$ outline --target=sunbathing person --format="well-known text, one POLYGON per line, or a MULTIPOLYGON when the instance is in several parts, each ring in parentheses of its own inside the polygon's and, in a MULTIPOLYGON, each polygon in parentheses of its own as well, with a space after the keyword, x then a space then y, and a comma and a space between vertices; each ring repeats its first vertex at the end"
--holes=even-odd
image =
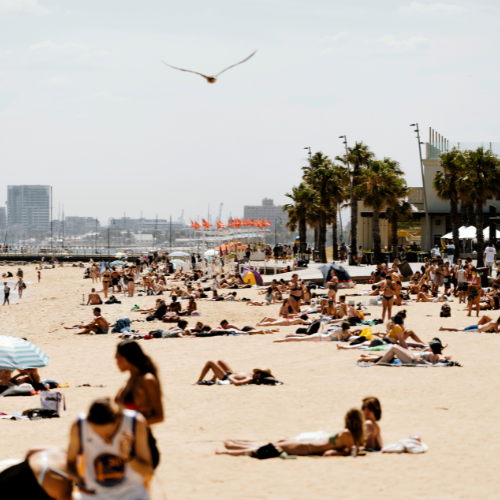
POLYGON ((490 316, 484 315, 479 321, 477 325, 472 325, 468 327, 461 329, 456 328, 440 327, 439 331, 463 332, 472 331, 477 331, 481 333, 485 332, 490 333, 499 333, 500 317, 495 321, 490 316))
POLYGON ((369 450, 379 451, 382 449, 383 445, 380 428, 377 422, 381 420, 382 412, 381 405, 378 399, 374 397, 368 397, 363 399, 362 411, 365 419, 366 439, 365 444, 365 448, 369 450))
POLYGON ((313 321, 309 320, 307 315, 304 314, 297 318, 283 318, 279 319, 264 317, 256 326, 270 327, 275 326, 287 326, 300 325, 298 324, 305 325, 310 325, 313 321))
POLYGON ((158 307, 161 300, 162 299, 156 299, 155 303, 155 307, 147 309, 138 309, 134 312, 139 312, 143 314, 152 313, 154 313, 158 307))
MULTIPOLYGON (((314 440, 306 440, 300 435, 295 438, 288 438, 269 443, 276 451, 276 456, 283 452, 288 454, 301 456, 318 455, 325 457, 332 456, 346 456, 350 455, 352 447, 361 448, 365 443, 365 439, 364 418, 362 412, 357 409, 351 409, 346 414, 344 420, 344 427, 340 432, 333 434, 328 437, 314 440)), ((259 450, 265 446, 267 450, 270 446, 265 443, 255 443, 244 441, 226 441, 224 450, 216 451, 216 454, 226 454, 236 456, 242 455, 259 456, 259 450)))
POLYGON ((6 369, 2 369, 1 371, 0 369, 0 386, 14 386, 15 384, 11 381, 13 370, 6 369))
POLYGON ((88 301, 86 305, 99 305, 103 303, 101 298, 100 297, 99 293, 96 293, 95 288, 92 288, 88 298, 88 301))
POLYGON ((233 385, 239 386, 247 384, 261 384, 276 385, 277 380, 273 376, 271 370, 254 369, 252 374, 244 372, 236 373, 232 370, 226 362, 220 360, 216 362, 212 361, 208 361, 203 368, 198 380, 191 385, 210 385, 215 384, 216 381, 226 381, 233 385), (207 381, 203 379, 212 371, 213 375, 211 379, 207 381), (211 381, 211 384, 206 383, 211 381))
POLYGON ((182 310, 182 306, 180 302, 177 301, 177 296, 173 295, 175 296, 172 296, 172 301, 168 306, 167 308, 169 312, 172 312, 178 314, 182 310))
POLYGON ((323 332, 319 332, 312 334, 291 334, 282 339, 278 339, 272 342, 278 343, 283 342, 317 341, 328 341, 339 342, 348 340, 351 335, 350 332, 350 323, 346 321, 342 321, 341 327, 335 326, 328 330, 323 332))
POLYGON ((72 500, 73 483, 68 474, 67 463, 67 455, 65 451, 54 447, 32 447, 26 454, 24 461, 12 460, 0 462, 0 490, 4 499, 32 500, 72 500))
POLYGON ((246 303, 247 307, 248 305, 255 306, 268 306, 272 304, 267 300, 262 300, 264 301, 247 301, 246 303))
POLYGON ((197 310, 197 305, 194 297, 190 297, 186 309, 179 312, 178 313, 179 316, 191 316, 193 312, 197 310))
POLYGON ((417 295, 417 299, 416 302, 432 302, 435 298, 430 292, 429 286, 427 284, 423 284, 420 291, 417 295))
MULTIPOLYGON (((436 338, 429 343, 429 348, 423 351, 410 351, 409 349, 405 349, 398 345, 393 345, 382 357, 371 354, 370 355, 362 354, 359 361, 372 361, 376 364, 387 363, 392 363, 393 359, 399 359, 404 364, 408 364, 412 365, 421 364, 431 365, 439 362, 441 353, 444 348, 440 340, 436 338)), ((443 358, 446 359, 451 359, 450 355, 443 358)))
MULTIPOLYGON (((97 307, 93 309, 94 320, 86 325, 81 325, 75 328, 84 330, 80 332, 73 332, 76 334, 107 334, 109 331, 109 323, 105 318, 101 316, 101 308, 97 307)), ((76 327, 63 327, 66 329, 73 329, 76 327)))

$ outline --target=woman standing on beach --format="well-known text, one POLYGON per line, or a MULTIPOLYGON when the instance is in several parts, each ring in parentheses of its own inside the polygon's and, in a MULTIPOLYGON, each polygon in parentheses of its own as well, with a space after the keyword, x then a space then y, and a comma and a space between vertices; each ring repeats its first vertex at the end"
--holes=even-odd
POLYGON ((133 297, 135 292, 135 268, 136 267, 132 266, 128 268, 125 277, 126 282, 127 280, 128 294, 129 297, 133 297))
POLYGON ((481 289, 481 279, 478 275, 475 267, 473 267, 470 272, 468 279, 469 284, 468 297, 468 317, 472 316, 471 315, 472 309, 475 305, 476 308, 477 316, 479 316, 480 307, 481 289))
POLYGON ((161 387, 157 369, 150 357, 145 354, 139 344, 132 340, 124 340, 117 345, 116 357, 117 367, 123 372, 128 371, 131 375, 124 388, 119 391, 115 399, 116 403, 127 409, 136 410, 144 416, 148 425, 148 440, 154 469, 158 466, 160 455, 150 428, 152 424, 163 422, 164 418, 161 387))
POLYGON ((335 271, 332 269, 330 272, 330 280, 325 283, 329 285, 328 295, 329 299, 336 303, 336 294, 338 290, 338 278, 335 271))
POLYGON ((294 313, 300 313, 300 308, 301 300, 303 296, 302 286, 302 282, 298 280, 298 274, 293 274, 291 282, 289 284, 289 303, 292 308, 294 313))
POLYGON ((107 298, 110 284, 111 282, 111 274, 108 267, 102 274, 102 276, 103 290, 105 298, 107 298))

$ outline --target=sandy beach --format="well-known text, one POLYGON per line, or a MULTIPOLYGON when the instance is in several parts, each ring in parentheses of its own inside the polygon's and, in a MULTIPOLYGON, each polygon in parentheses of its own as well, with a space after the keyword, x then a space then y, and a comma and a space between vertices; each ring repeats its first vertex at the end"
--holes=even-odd
MULTIPOLYGON (((445 353, 464 366, 449 368, 362 368, 354 365, 361 351, 338 351, 335 343, 271 343, 298 328, 293 325, 271 335, 193 339, 156 339, 138 342, 159 366, 167 420, 152 427, 162 456, 152 488, 152 499, 293 499, 360 498, 500 499, 496 462, 500 446, 494 432, 500 399, 500 336, 492 334, 438 332, 440 326, 464 327, 478 322, 476 318, 467 318, 454 299, 451 318, 439 318, 440 304, 422 303, 399 307, 408 309, 407 324, 426 342, 437 336, 448 346, 445 353), (225 439, 272 440, 318 429, 333 433, 343 428, 343 416, 350 407, 360 407, 363 396, 378 396, 384 412, 380 423, 384 445, 417 434, 430 448, 423 455, 371 453, 359 458, 312 458, 260 461, 244 457, 216 456, 215 452, 225 439), (268 367, 284 385, 276 387, 193 386, 206 360, 224 359, 236 372, 268 367)), ((37 284, 34 264, 22 267, 28 287, 23 298, 0 310, 1 333, 26 338, 50 355, 50 365, 40 371, 42 376, 70 385, 63 389, 68 409, 60 419, 33 421, 0 421, 1 436, 0 459, 21 458, 31 445, 52 444, 67 448, 69 428, 80 411, 86 411, 91 401, 100 396, 114 397, 127 378, 117 368, 114 359, 117 335, 78 336, 62 328, 91 320, 92 308, 81 305, 83 294, 87 295, 93 285, 90 279, 83 279, 83 269, 67 267, 42 271, 42 283, 37 284), (106 387, 76 387, 83 384, 106 387)), ((197 301, 203 318, 189 318, 190 327, 199 319, 215 328, 223 318, 238 325, 254 325, 264 316, 277 317, 279 306, 253 307, 241 303, 197 301)), ((152 308, 156 297, 118 297, 122 305, 102 305, 103 316, 111 322, 124 315, 136 320, 142 315, 129 311, 134 304, 152 308)), ((10 413, 40 406, 39 396, 0 398, 0 411, 10 413)), ((144 333, 154 329, 155 323, 132 323, 144 333)), ((258 298, 257 290, 239 290, 238 297, 258 298)), ((381 313, 381 307, 368 307, 372 317, 381 313)), ((486 313, 496 318, 498 310, 486 313)))

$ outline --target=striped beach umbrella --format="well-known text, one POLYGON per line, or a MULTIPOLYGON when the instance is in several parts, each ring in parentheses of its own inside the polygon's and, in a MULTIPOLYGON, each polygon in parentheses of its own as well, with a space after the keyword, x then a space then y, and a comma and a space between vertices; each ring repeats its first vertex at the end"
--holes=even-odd
POLYGON ((17 369, 29 369, 45 367, 49 364, 49 358, 45 353, 32 343, 18 337, 0 335, 0 369, 6 369, 10 370, 17 369))

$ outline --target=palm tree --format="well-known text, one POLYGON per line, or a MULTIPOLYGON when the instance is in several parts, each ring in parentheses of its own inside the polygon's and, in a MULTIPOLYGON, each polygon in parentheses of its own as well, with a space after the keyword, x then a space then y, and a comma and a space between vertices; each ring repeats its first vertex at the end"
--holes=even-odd
POLYGON ((483 207, 487 202, 489 196, 499 197, 500 193, 500 159, 490 150, 485 150, 482 146, 475 150, 468 150, 464 151, 460 158, 463 166, 463 172, 462 176, 459 180, 459 190, 460 196, 464 201, 474 203, 476 210, 477 252, 477 266, 482 268, 483 264, 484 234, 483 235, 484 221, 483 207))
POLYGON ((347 168, 336 164, 332 164, 332 171, 330 191, 331 205, 332 242, 333 252, 333 261, 338 260, 338 212, 343 202, 347 200, 350 196, 349 191, 349 172, 347 168))
POLYGON ((357 197, 363 200, 365 204, 372 207, 373 214, 372 223, 374 250, 374 257, 376 262, 381 260, 380 212, 389 204, 390 200, 394 198, 399 182, 399 177, 394 171, 393 167, 382 160, 375 160, 370 163, 367 168, 363 169, 362 173, 354 190, 357 197))
POLYGON ((293 201, 293 203, 284 205, 283 208, 288 214, 289 220, 287 224, 291 231, 295 231, 298 226, 299 232, 299 253, 303 256, 306 250, 306 233, 308 221, 311 221, 311 214, 315 213, 319 204, 319 199, 318 195, 311 186, 304 182, 297 187, 293 187, 291 193, 284 194, 293 201))
POLYGON ((442 171, 438 171, 435 175, 433 182, 433 186, 439 198, 446 201, 450 200, 450 215, 452 228, 453 238, 455 244, 455 259, 458 259, 460 251, 459 243, 459 237, 460 217, 458 211, 458 206, 460 199, 458 188, 458 182, 463 172, 463 165, 462 152, 454 147, 451 151, 444 152, 440 156, 442 171))
POLYGON ((337 219, 337 202, 345 198, 346 172, 342 167, 334 167, 330 159, 318 151, 311 159, 308 167, 304 167, 304 181, 308 183, 318 194, 319 198, 319 204, 316 208, 315 215, 318 221, 317 225, 319 233, 318 244, 320 262, 327 263, 326 250, 326 240, 327 226, 337 219))
POLYGON ((388 204, 386 211, 386 216, 391 225, 391 235, 392 255, 394 260, 397 256, 398 238, 397 231, 398 233, 398 221, 412 218, 413 210, 411 204, 403 198, 409 193, 409 188, 405 185, 393 199, 388 204))
POLYGON ((367 145, 363 144, 363 142, 356 142, 354 147, 347 149, 347 154, 342 157, 336 157, 337 160, 343 163, 347 166, 352 164, 351 181, 352 188, 351 193, 351 255, 356 256, 357 242, 358 202, 358 196, 356 193, 356 188, 360 182, 359 180, 363 169, 371 162, 375 155, 370 151, 367 145))

